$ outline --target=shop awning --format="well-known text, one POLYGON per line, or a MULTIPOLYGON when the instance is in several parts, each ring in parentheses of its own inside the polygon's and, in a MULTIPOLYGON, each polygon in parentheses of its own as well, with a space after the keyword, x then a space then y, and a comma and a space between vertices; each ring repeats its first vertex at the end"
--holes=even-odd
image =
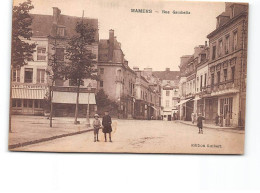
MULTIPOLYGON (((73 104, 77 103, 76 102, 77 93, 75 92, 62 92, 54 91, 53 94, 53 103, 73 104)), ((89 97, 89 104, 96 104, 95 95, 94 93, 79 93, 79 104, 88 104, 88 95, 89 97)))
POLYGON ((12 88, 12 94, 11 98, 14 99, 44 99, 46 95, 47 90, 45 89, 36 89, 20 88, 12 88))
POLYGON ((185 99, 187 100, 183 100, 176 104, 176 106, 179 106, 189 101, 194 100, 192 99, 185 99))

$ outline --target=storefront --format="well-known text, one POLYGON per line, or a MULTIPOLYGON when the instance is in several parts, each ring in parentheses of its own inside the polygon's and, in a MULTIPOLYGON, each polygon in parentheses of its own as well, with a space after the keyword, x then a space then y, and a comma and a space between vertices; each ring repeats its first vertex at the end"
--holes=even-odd
POLYGON ((44 113, 44 102, 46 97, 47 91, 47 86, 32 85, 20 84, 13 84, 12 86, 11 101, 11 113, 13 114, 34 115, 43 115, 44 113))
MULTIPOLYGON (((74 87, 54 87, 53 96, 53 101, 52 99, 53 105, 53 112, 54 116, 63 117, 70 117, 74 116, 75 112, 77 94, 74 87)), ((85 117, 87 112, 88 105, 89 103, 90 117, 93 117, 97 110, 96 103, 95 94, 93 90, 89 91, 85 88, 81 88, 80 90, 79 97, 79 109, 78 113, 79 117, 85 117)))

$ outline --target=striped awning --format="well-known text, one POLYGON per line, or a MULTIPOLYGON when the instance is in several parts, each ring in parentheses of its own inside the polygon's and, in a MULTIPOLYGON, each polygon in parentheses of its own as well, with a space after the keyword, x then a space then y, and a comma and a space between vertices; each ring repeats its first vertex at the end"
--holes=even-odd
MULTIPOLYGON (((52 102, 54 103, 71 104, 75 104, 76 102, 77 93, 75 92, 64 92, 54 91, 53 94, 53 98, 52 102)), ((96 104, 95 95, 94 93, 79 93, 79 104, 88 104, 88 100, 89 100, 89 104, 96 104)))
POLYGON ((36 89, 22 88, 12 88, 12 94, 11 98, 14 99, 44 99, 46 95, 47 90, 45 89, 40 89, 34 88, 36 89))

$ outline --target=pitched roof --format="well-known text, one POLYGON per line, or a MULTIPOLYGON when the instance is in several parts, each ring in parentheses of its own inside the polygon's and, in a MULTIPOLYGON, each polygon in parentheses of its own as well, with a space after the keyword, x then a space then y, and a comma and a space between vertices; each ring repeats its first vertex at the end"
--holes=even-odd
MULTIPOLYGON (((52 30, 53 30, 55 24, 53 24, 53 17, 54 16, 50 15, 31 14, 33 21, 31 27, 33 32, 33 36, 46 36, 46 37, 53 34, 52 30)), ((75 35, 76 35, 75 28, 76 24, 82 20, 82 18, 81 17, 77 17, 64 15, 61 14, 57 25, 62 26, 66 28, 66 33, 64 34, 68 37, 71 37, 75 35)), ((98 35, 98 19, 84 18, 83 20, 92 26, 96 31, 95 38, 97 42, 99 38, 98 35)))
POLYGON ((178 79, 180 75, 180 71, 154 71, 152 72, 153 74, 154 75, 162 80, 174 80, 178 79))

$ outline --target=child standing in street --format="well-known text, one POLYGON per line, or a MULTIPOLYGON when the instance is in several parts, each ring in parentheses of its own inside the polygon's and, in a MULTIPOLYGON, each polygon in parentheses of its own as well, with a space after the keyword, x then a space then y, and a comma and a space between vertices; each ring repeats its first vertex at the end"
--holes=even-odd
POLYGON ((203 120, 205 120, 204 116, 203 118, 200 112, 197 120, 197 125, 199 129, 199 133, 198 131, 199 134, 203 134, 203 120))
POLYGON ((103 130, 104 136, 105 138, 105 142, 107 142, 107 137, 106 135, 108 132, 109 136, 109 141, 112 142, 111 136, 112 128, 111 126, 112 122, 110 115, 109 117, 109 112, 107 111, 105 111, 105 115, 102 120, 103 130))
POLYGON ((99 141, 98 139, 98 135, 100 127, 101 127, 101 123, 99 119, 99 115, 97 114, 95 114, 94 117, 95 118, 93 122, 94 134, 94 142, 99 141))

